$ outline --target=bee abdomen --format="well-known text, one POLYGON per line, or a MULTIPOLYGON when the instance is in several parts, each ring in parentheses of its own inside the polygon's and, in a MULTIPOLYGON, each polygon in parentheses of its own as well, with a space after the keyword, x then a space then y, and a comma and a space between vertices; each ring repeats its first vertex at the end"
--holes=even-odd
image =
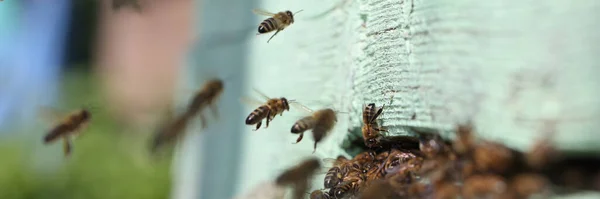
POLYGON ((310 117, 306 117, 296 122, 293 126, 291 130, 291 132, 296 134, 301 133, 309 129, 313 128, 314 124, 314 122, 312 119, 312 117, 308 116, 310 117))
POLYGON ((258 32, 261 33, 266 33, 274 30, 275 29, 277 24, 274 18, 269 18, 261 22, 261 23, 258 28, 258 32))
POLYGON ((246 119, 246 124, 249 125, 255 124, 267 117, 267 112, 268 114, 269 107, 265 105, 263 105, 256 109, 251 113, 249 115, 246 119))
POLYGON ((61 136, 61 134, 66 133, 66 132, 71 130, 69 127, 69 126, 62 124, 51 130, 44 138, 44 143, 48 143, 52 142, 61 136))

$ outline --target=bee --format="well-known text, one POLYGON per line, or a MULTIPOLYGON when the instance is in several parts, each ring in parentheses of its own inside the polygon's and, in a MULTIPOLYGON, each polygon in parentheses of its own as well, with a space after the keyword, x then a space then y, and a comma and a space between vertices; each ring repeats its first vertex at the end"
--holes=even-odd
POLYGON ((306 192, 309 186, 309 180, 313 175, 320 167, 319 161, 315 157, 301 162, 296 166, 295 166, 285 171, 276 178, 275 182, 276 184, 285 186, 288 185, 292 185, 294 189, 294 196, 293 198, 297 199, 301 199, 306 192))
MULTIPOLYGON (((278 115, 282 116, 284 111, 289 111, 290 104, 295 104, 300 106, 305 109, 308 109, 294 100, 289 100, 283 97, 279 98, 270 98, 266 95, 259 91, 255 89, 255 92, 259 93, 267 102, 262 104, 247 116, 246 121, 245 120, 246 125, 256 125, 256 129, 252 130, 254 131, 258 130, 262 124, 262 120, 266 118, 266 129, 269 125, 270 120, 271 121, 278 115)), ((248 102, 257 103, 257 102, 249 100, 245 100, 248 102)))
POLYGON ((437 186, 436 186, 433 192, 433 198, 436 199, 457 199, 460 193, 460 187, 450 182, 446 182, 437 186))
POLYGON ((355 166, 354 167, 355 169, 359 169, 362 168, 362 172, 365 173, 367 173, 371 168, 371 167, 375 166, 373 162, 375 159, 376 154, 375 153, 374 151, 366 151, 359 154, 354 157, 354 162, 355 166))
POLYGON ((376 155, 375 160, 377 162, 382 162, 386 160, 387 160, 388 156, 390 155, 390 151, 385 151, 383 152, 382 152, 376 155))
POLYGON ((361 188, 364 181, 366 180, 364 176, 360 170, 351 170, 343 179, 341 184, 340 184, 333 189, 333 192, 334 198, 343 198, 349 194, 355 194, 359 192, 361 188))
POLYGON ((475 146, 473 153, 473 162, 476 170, 483 172, 488 172, 503 173, 510 169, 512 166, 515 155, 512 150, 503 145, 497 143, 485 141, 475 146))
POLYGON ((464 181, 461 193, 462 193, 463 198, 467 199, 482 198, 498 198, 507 192, 507 185, 504 178, 500 176, 488 174, 486 175, 475 175, 468 178, 464 181))
MULTIPOLYGON (((213 79, 206 82, 203 86, 192 99, 190 104, 189 104, 185 113, 183 114, 192 117, 196 115, 207 107, 209 106, 214 116, 218 117, 218 113, 217 108, 215 103, 221 95, 223 93, 224 85, 223 81, 219 79, 213 79)), ((200 114, 200 118, 201 122, 203 128, 206 127, 206 121, 203 115, 200 114)))
POLYGON ((297 121, 291 128, 291 132, 295 134, 300 134, 296 142, 297 143, 301 141, 303 137, 304 132, 312 128, 314 143, 314 149, 313 153, 316 151, 317 143, 321 141, 333 128, 337 120, 336 112, 332 109, 328 108, 327 109, 323 109, 316 111, 310 116, 305 117, 297 121))
POLYGON ((156 152, 159 147, 166 143, 170 142, 179 137, 179 134, 184 131, 187 126, 189 119, 189 115, 184 114, 179 116, 173 120, 169 120, 167 124, 163 125, 156 132, 152 142, 151 149, 152 153, 156 152))
POLYGON ((375 180, 366 187, 360 194, 359 198, 362 199, 389 199, 399 197, 395 194, 394 190, 394 186, 393 188, 388 181, 382 180, 375 180))
POLYGON ((515 176, 511 181, 510 186, 515 193, 519 198, 528 198, 532 195, 538 193, 548 194, 549 183, 547 179, 543 176, 538 174, 530 173, 525 173, 515 176))
MULTIPOLYGON (((175 139, 181 136, 181 135, 186 128, 190 119, 209 106, 214 116, 218 118, 218 112, 215 103, 222 93, 224 88, 223 81, 218 79, 214 79, 206 82, 191 100, 186 110, 180 115, 176 116, 173 120, 169 120, 159 127, 154 136, 152 142, 151 150, 154 151, 162 145, 175 139)), ((203 115, 199 113, 202 128, 207 127, 206 121, 203 115)))
POLYGON ((73 135, 77 135, 82 132, 80 131, 84 128, 89 124, 91 118, 91 114, 89 110, 85 109, 80 109, 69 114, 61 121, 52 128, 48 132, 43 139, 44 144, 48 144, 53 142, 57 140, 58 138, 62 138, 63 142, 63 149, 65 156, 69 156, 72 151, 72 145, 69 136, 73 135))
POLYGON ((258 27, 258 31, 257 35, 268 33, 273 31, 277 31, 268 39, 267 43, 277 34, 285 28, 294 23, 294 15, 302 11, 302 10, 298 11, 293 14, 290 10, 286 11, 275 13, 268 12, 260 9, 254 9, 253 12, 258 15, 262 15, 270 17, 261 22, 258 27))
POLYGON ((382 166, 380 165, 375 165, 368 170, 367 169, 366 177, 367 181, 373 181, 375 180, 384 178, 384 177, 386 173, 382 166))
POLYGON ((324 192, 323 190, 316 190, 312 192, 311 191, 309 198, 312 199, 332 199, 332 198, 329 194, 328 192, 324 192))
MULTIPOLYGON (((349 160, 343 156, 338 156, 338 158, 334 160, 333 167, 328 170, 324 179, 324 187, 327 188, 331 188, 336 186, 340 183, 342 179, 351 168, 352 166, 352 161, 349 160)), ((331 159, 324 159, 327 160, 333 160, 331 159)))
POLYGON ((473 127, 471 123, 467 123, 469 124, 458 125, 456 130, 457 138, 453 141, 452 146, 453 150, 459 155, 464 155, 471 152, 474 146, 475 142, 473 127))
POLYGON ((381 147, 381 136, 379 132, 387 132, 387 130, 383 128, 378 126, 376 120, 382 112, 385 105, 379 108, 376 108, 374 103, 371 103, 364 107, 363 112, 363 122, 364 124, 362 128, 362 132, 364 140, 365 145, 370 148, 381 147))

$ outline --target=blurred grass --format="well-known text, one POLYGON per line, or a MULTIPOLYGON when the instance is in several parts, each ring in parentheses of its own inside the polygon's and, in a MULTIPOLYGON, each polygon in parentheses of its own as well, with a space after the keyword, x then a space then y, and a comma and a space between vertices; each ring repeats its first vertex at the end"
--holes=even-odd
POLYGON ((169 174, 170 168, 169 158, 156 159, 150 157, 146 151, 147 147, 147 133, 127 132, 106 111, 97 82, 89 73, 79 72, 69 72, 64 76, 63 90, 65 94, 63 109, 69 110, 92 104, 92 123, 74 142, 74 150, 70 158, 65 158, 62 153, 62 144, 57 142, 47 146, 42 146, 41 137, 44 133, 19 133, 15 136, 8 136, 0 138, 0 199, 49 199, 53 198, 70 199, 140 198, 149 199, 168 198, 170 190, 171 182, 169 174))

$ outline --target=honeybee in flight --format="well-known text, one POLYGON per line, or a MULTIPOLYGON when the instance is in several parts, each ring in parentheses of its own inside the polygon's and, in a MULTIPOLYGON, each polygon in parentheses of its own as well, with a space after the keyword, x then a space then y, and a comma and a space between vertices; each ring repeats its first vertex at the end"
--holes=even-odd
POLYGON ((320 167, 320 162, 315 158, 311 158, 301 162, 297 165, 293 167, 288 169, 278 176, 275 181, 276 184, 284 186, 292 185, 294 189, 294 193, 293 198, 295 199, 299 199, 303 198, 309 187, 309 181, 315 173, 320 167))
POLYGON ((258 31, 257 35, 268 33, 273 31, 277 31, 268 39, 267 43, 277 34, 285 28, 294 23, 294 15, 302 11, 302 10, 298 11, 294 14, 290 11, 286 11, 275 13, 268 12, 260 9, 254 9, 253 12, 259 15, 269 16, 270 17, 261 22, 258 27, 258 31))
POLYGON ((316 151, 317 143, 321 141, 333 128, 337 122, 337 118, 336 113, 333 109, 328 108, 315 111, 311 116, 304 117, 296 122, 291 128, 291 132, 295 134, 300 134, 296 142, 297 143, 301 141, 303 137, 304 132, 308 130, 312 129, 314 142, 314 149, 313 153, 316 151))
POLYGON ((61 121, 52 128, 45 136, 43 140, 44 144, 48 144, 53 142, 62 137, 63 143, 63 149, 65 156, 69 156, 72 150, 72 146, 70 138, 71 135, 77 135, 82 132, 80 131, 84 128, 89 124, 91 117, 91 113, 86 109, 80 109, 69 114, 61 121))
MULTIPOLYGON (((188 120, 196 115, 210 105, 213 114, 218 118, 218 112, 215 103, 222 93, 224 88, 223 81, 219 79, 214 79, 206 82, 203 86, 192 99, 184 113, 178 116, 173 120, 169 120, 162 126, 159 129, 154 136, 152 144, 152 151, 154 151, 163 144, 171 141, 180 136, 188 124, 188 120)), ((206 121, 203 115, 200 114, 201 125, 204 129, 206 126, 206 121)))
MULTIPOLYGON (((206 82, 193 98, 188 106, 187 111, 186 109, 185 115, 192 117, 196 115, 207 107, 210 106, 212 112, 215 117, 218 117, 218 111, 215 103, 218 99, 222 93, 224 88, 224 84, 222 80, 218 79, 213 79, 206 82)), ((201 123, 203 128, 206 127, 206 122, 204 117, 200 113, 200 117, 201 123)))
POLYGON ((294 100, 289 100, 284 97, 278 98, 270 98, 266 95, 258 90, 254 89, 257 93, 261 95, 266 101, 266 103, 261 103, 253 100, 247 99, 243 99, 246 103, 261 104, 261 105, 248 115, 245 121, 246 125, 256 125, 256 129, 252 130, 254 131, 258 130, 262 126, 262 121, 266 118, 266 129, 269 125, 270 120, 271 121, 278 115, 282 116, 284 111, 289 111, 290 104, 298 105, 305 109, 308 109, 294 100))

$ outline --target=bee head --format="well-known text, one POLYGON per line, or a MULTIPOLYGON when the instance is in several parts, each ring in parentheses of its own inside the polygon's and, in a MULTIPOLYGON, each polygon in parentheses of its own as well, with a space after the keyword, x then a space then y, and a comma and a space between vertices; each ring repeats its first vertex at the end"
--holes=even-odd
POLYGON ((291 21, 292 24, 294 22, 293 13, 292 12, 288 10, 289 11, 284 12, 290 17, 291 21))
POLYGON ((82 109, 81 114, 82 120, 88 120, 91 116, 90 112, 88 110, 84 109, 82 109))
POLYGON ((365 145, 370 148, 372 148, 380 144, 380 137, 375 137, 377 138, 370 138, 366 140, 365 141, 365 145))
POLYGON ((281 100, 283 102, 283 106, 285 110, 289 111, 289 103, 287 99, 282 97, 281 100))
POLYGON ((213 87, 219 90, 222 90, 224 86, 223 81, 219 79, 215 80, 213 80, 212 83, 213 87))

